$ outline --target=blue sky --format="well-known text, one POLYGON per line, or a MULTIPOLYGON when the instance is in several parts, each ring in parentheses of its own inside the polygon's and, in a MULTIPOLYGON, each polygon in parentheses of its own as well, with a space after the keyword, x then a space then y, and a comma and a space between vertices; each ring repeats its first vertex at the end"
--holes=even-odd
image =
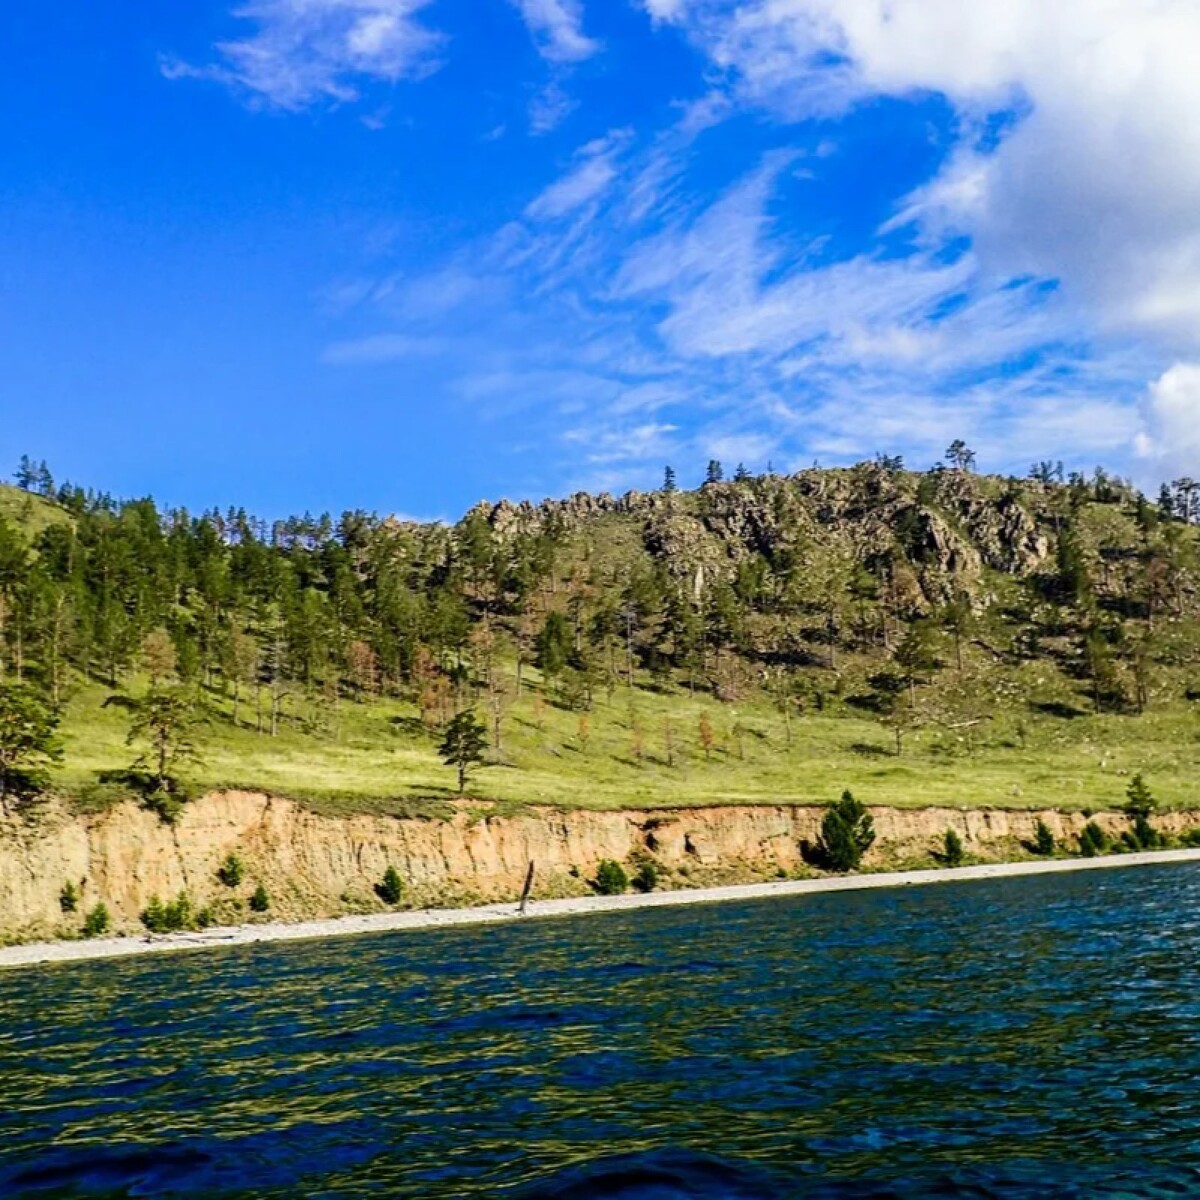
POLYGON ((191 5, 61 2, 4 6, 0 141, 0 461, 45 456, 58 476, 196 508, 240 502, 264 514, 355 507, 452 518, 478 499, 656 486, 668 461, 691 484, 711 456, 757 469, 845 463, 885 450, 927 467, 954 436, 968 439, 985 469, 1024 471, 1035 457, 1108 465, 1145 483, 1200 470, 1200 94, 1188 50, 1200 43, 1200 16, 1190 0, 1062 0, 1054 9, 1022 0, 760 0, 199 0, 191 5))

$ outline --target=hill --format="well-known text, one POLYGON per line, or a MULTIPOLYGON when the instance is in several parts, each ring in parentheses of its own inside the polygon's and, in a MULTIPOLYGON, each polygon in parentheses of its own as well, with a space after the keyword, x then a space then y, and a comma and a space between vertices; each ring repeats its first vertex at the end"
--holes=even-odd
POLYGON ((1120 803, 1132 772, 1144 772, 1164 804, 1191 804, 1200 770, 1200 568, 1188 481, 1153 502, 1103 472, 1064 480, 1047 466, 1025 480, 976 475, 963 467, 914 473, 887 459, 850 468, 709 481, 702 489, 479 505, 452 528, 355 513, 263 523, 238 510, 197 515, 70 490, 49 498, 0 488, 0 650, 7 679, 19 675, 61 709, 64 757, 52 787, 82 807, 105 806, 146 782, 130 765, 144 742, 127 745, 131 714, 148 692, 176 695, 204 720, 188 734, 199 754, 170 764, 179 795, 226 785, 290 796, 329 811, 444 812, 458 788, 437 747, 452 714, 474 708, 490 741, 468 792, 505 806, 534 802, 597 808, 827 800, 849 786, 872 804, 1100 808, 1120 803))

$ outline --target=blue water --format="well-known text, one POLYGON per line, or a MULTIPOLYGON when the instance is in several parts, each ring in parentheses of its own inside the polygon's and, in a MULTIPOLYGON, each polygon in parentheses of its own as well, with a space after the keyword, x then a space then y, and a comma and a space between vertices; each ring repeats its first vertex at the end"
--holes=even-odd
POLYGON ((507 926, 353 938, 0 972, 0 1196, 543 1197, 661 1200, 685 1197, 1200 1196, 1200 868, 1176 866, 610 915, 507 926))

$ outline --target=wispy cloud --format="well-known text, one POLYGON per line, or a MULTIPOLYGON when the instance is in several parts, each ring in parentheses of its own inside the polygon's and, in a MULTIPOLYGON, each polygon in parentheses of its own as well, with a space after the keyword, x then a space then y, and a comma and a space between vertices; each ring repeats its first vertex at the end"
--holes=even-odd
POLYGON ((168 78, 205 78, 225 83, 246 94, 251 100, 294 112, 318 101, 346 102, 358 99, 363 81, 393 82, 406 77, 418 77, 437 69, 441 37, 418 22, 417 15, 431 0, 252 0, 234 11, 234 16, 257 27, 249 36, 217 44, 218 62, 198 67, 175 59, 164 59, 161 69, 168 78))
POLYGON ((322 361, 328 364, 347 365, 374 364, 439 354, 446 350, 450 344, 443 338, 418 337, 397 333, 386 333, 334 343, 327 347, 322 356, 322 361))
POLYGON ((569 63, 581 61, 590 57, 600 49, 599 43, 583 33, 583 12, 580 0, 513 0, 520 12, 540 52, 547 60, 557 63, 569 63))
MULTIPOLYGON (((1066 298, 1100 335, 1136 337, 1178 363, 1181 374, 1161 376, 1175 390, 1200 349, 1200 129, 1192 116, 1200 106, 1200 75, 1193 62, 1200 39, 1200 10, 1192 0, 1057 0, 1053 4, 990 0, 860 0, 641 0, 657 24, 677 26, 707 55, 725 93, 738 105, 764 107, 787 119, 843 113, 867 98, 939 93, 955 107, 962 132, 958 149, 941 172, 915 195, 901 217, 935 241, 957 232, 971 239, 980 270, 997 277, 1025 273, 1060 281, 1066 298)), ((1157 382, 1148 394, 1150 410, 1162 403, 1157 382)))
POLYGON ((617 176, 616 157, 627 140, 625 133, 613 133, 584 145, 576 154, 577 163, 564 175, 550 185, 525 207, 525 216, 535 221, 556 220, 571 215, 583 206, 595 201, 606 191, 617 176))

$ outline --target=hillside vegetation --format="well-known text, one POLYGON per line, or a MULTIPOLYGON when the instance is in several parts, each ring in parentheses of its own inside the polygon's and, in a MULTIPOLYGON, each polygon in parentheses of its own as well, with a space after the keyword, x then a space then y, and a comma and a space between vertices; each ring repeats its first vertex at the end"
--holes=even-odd
MULTIPOLYGON (((1067 479, 1045 463, 1024 480, 975 475, 963 447, 951 466, 915 474, 886 459, 852 468, 726 479, 715 462, 702 488, 563 500, 478 506, 454 527, 414 524, 357 512, 265 524, 242 512, 162 512, 149 500, 121 502, 27 474, 25 490, 0 487, 0 663, 9 695, 17 686, 59 717, 62 752, 48 786, 85 807, 165 789, 180 803, 199 789, 234 787, 287 794, 328 810, 447 812, 458 781, 437 750, 453 715, 474 709, 489 741, 466 789, 475 801, 599 807, 828 800, 848 786, 869 803, 1101 808, 1121 804, 1130 775, 1143 772, 1165 805, 1195 804, 1200 768, 1200 586, 1193 483, 1181 481, 1152 502, 1104 472, 1067 479)), ((26 787, 18 803, 33 816, 37 797, 26 787)))

